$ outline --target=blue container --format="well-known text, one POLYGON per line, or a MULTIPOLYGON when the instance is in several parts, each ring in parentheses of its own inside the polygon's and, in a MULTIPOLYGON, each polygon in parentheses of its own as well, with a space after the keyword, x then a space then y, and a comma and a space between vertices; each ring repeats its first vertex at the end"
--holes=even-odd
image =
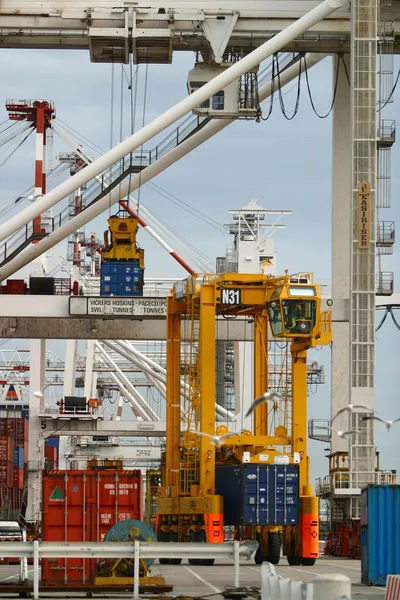
POLYGON ((216 494, 224 497, 224 525, 274 525, 278 526, 299 524, 299 508, 300 504, 299 487, 299 470, 297 465, 266 465, 244 464, 240 465, 216 466, 216 494))
POLYGON ((386 585, 386 578, 388 574, 400 574, 400 485, 390 486, 370 485, 362 490, 361 497, 361 562, 362 584, 381 586, 386 585))
POLYGON ((59 453, 59 448, 60 438, 58 437, 50 437, 46 439, 45 445, 54 447, 57 449, 57 453, 59 453))
POLYGON ((143 296, 143 281, 144 271, 140 266, 139 261, 104 261, 101 265, 101 296, 143 296))
POLYGON ((15 446, 14 448, 13 461, 13 467, 18 468, 24 468, 24 448, 19 446, 15 446))

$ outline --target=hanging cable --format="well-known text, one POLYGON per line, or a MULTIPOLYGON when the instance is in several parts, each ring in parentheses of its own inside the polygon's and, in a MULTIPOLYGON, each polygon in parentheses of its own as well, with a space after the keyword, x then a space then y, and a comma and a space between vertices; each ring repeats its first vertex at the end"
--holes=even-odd
POLYGON ((387 307, 384 314, 384 315, 381 320, 379 324, 376 328, 375 330, 377 333, 382 326, 386 320, 387 317, 389 313, 389 309, 387 307))
POLYGON ((377 112, 380 110, 381 110, 386 107, 386 106, 391 100, 398 84, 400 76, 400 69, 399 69, 394 85, 387 99, 380 109, 378 109, 377 112))
POLYGON ((262 121, 267 121, 270 117, 272 113, 274 104, 274 100, 275 90, 274 88, 275 84, 275 55, 273 55, 272 60, 272 64, 271 85, 271 92, 268 113, 266 117, 261 116, 262 121))
MULTIPOLYGON (((114 87, 115 69, 115 65, 114 60, 111 65, 111 86, 110 109, 110 150, 113 146, 113 134, 114 112, 114 87)), ((111 196, 109 202, 109 217, 111 214, 111 196)))
POLYGON ((389 311, 391 315, 393 321, 397 329, 400 330, 400 325, 397 320, 395 316, 393 311, 393 307, 391 305, 389 308, 389 311))
POLYGON ((332 101, 328 112, 324 115, 319 114, 316 108, 312 97, 311 90, 308 77, 308 73, 307 64, 305 58, 303 58, 304 62, 304 69, 307 87, 309 97, 312 108, 314 112, 318 118, 323 119, 327 118, 331 113, 333 109, 338 87, 340 65, 343 60, 344 63, 343 55, 339 55, 339 59, 337 63, 336 71, 334 88, 332 101))
POLYGON ((301 58, 299 64, 299 72, 298 77, 297 92, 295 106, 293 110, 293 114, 290 116, 286 113, 286 109, 284 103, 282 93, 282 88, 281 84, 280 73, 279 60, 278 53, 276 53, 276 61, 277 73, 279 96, 279 100, 282 113, 286 119, 290 121, 297 115, 299 107, 301 91, 301 58))

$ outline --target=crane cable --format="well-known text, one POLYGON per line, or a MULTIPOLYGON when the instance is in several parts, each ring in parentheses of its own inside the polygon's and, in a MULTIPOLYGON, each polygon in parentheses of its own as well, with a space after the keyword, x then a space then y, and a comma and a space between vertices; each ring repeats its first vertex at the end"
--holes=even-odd
MULTIPOLYGON (((142 173, 143 149, 143 142, 140 148, 140 164, 139 179, 137 191, 137 213, 140 217, 140 204, 142 184, 141 185, 142 173)), ((145 125, 146 112, 147 104, 147 98, 148 76, 148 60, 146 60, 145 73, 144 94, 143 105, 142 129, 145 125)))
POLYGON ((23 140, 20 141, 20 142, 13 150, 4 160, 1 164, 0 162, 0 168, 8 161, 23 144, 26 140, 32 133, 35 130, 31 129, 28 133, 23 140))

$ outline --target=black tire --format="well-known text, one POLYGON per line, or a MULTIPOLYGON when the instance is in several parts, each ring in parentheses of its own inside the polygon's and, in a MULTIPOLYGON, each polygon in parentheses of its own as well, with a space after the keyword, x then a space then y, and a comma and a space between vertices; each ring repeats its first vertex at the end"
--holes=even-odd
POLYGON ((173 559, 169 559, 169 564, 174 565, 180 565, 182 561, 182 559, 180 558, 177 558, 173 559))
POLYGON ((215 561, 215 559, 200 559, 200 562, 201 566, 213 566, 215 561))
POLYGON ((160 558, 159 560, 159 564, 162 565, 167 565, 171 564, 170 561, 171 559, 164 558, 160 558))
POLYGON ((195 559, 191 558, 193 559, 188 559, 188 563, 193 566, 200 566, 201 564, 201 559, 195 559))
POLYGON ((279 533, 270 533, 268 536, 268 552, 267 561, 274 565, 278 565, 280 560, 281 550, 281 539, 279 533))
POLYGON ((254 557, 254 561, 256 565, 261 565, 264 561, 265 563, 265 556, 261 553, 259 548, 258 548, 254 557))
POLYGON ((302 558, 302 560, 301 564, 304 566, 306 566, 311 567, 315 565, 316 559, 314 558, 302 558))
POLYGON ((292 566, 301 566, 302 562, 302 558, 297 556, 287 556, 287 560, 289 565, 292 566))

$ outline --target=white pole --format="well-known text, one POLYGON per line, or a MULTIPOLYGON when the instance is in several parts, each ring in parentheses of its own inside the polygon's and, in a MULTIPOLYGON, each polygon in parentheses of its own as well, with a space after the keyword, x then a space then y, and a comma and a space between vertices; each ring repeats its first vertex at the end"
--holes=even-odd
POLYGON ((0 241, 53 206, 93 178, 175 122, 197 106, 255 67, 270 56, 281 49, 332 13, 338 8, 347 2, 347 0, 324 0, 323 2, 234 64, 225 71, 188 96, 137 132, 97 159, 92 163, 55 188, 0 227, 0 241))
MULTIPOLYGON (((7 264, 0 268, 0 283, 29 263, 35 258, 45 252, 101 214, 101 213, 136 189, 150 180, 229 125, 234 121, 221 119, 211 122, 194 135, 190 137, 153 164, 147 167, 138 175, 123 183, 100 200, 87 208, 64 225, 35 244, 28 247, 7 264)), ((299 65, 296 64, 284 71, 281 76, 281 86, 285 85, 297 77, 299 73, 299 65)), ((260 88, 259 93, 260 101, 268 98, 272 92, 272 83, 269 82, 260 88)), ((308 68, 322 60, 327 55, 311 54, 305 58, 308 68)), ((86 171, 87 167, 81 172, 86 171)))
POLYGON ((39 555, 39 541, 34 539, 33 544, 33 594, 34 600, 39 600, 39 580, 40 576, 39 555))
POLYGON ((240 542, 236 540, 234 542, 234 586, 239 589, 239 581, 240 577, 239 573, 240 565, 240 542))
POLYGON ((135 600, 139 599, 139 575, 140 553, 140 543, 137 539, 134 542, 134 598, 135 600))

